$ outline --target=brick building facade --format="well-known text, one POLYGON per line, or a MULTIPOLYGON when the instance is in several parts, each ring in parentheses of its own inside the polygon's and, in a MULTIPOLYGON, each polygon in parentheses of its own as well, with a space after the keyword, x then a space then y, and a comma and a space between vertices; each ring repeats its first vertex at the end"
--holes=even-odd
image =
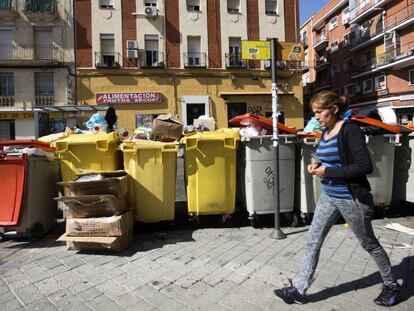
POLYGON ((396 113, 399 122, 412 122, 414 113, 414 0, 333 0, 324 7, 302 26, 300 30, 302 41, 306 41, 306 49, 308 69, 304 71, 303 77, 305 105, 313 94, 324 89, 332 89, 343 95, 348 96, 351 106, 359 109, 360 113, 366 114, 382 107, 391 107, 396 113))

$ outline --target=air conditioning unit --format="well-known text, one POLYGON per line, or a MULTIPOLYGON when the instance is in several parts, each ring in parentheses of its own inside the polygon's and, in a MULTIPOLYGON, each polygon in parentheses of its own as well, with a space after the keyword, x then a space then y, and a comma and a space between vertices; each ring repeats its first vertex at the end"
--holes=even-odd
POLYGON ((354 85, 354 93, 357 94, 361 93, 361 85, 357 84, 358 85, 354 85))
POLYGON ((135 40, 127 40, 127 49, 138 49, 138 42, 135 40))
POLYGON ((147 16, 157 16, 157 8, 155 7, 150 6, 146 6, 144 9, 144 15, 147 16))
POLYGON ((137 59, 138 57, 138 50, 132 50, 128 49, 127 52, 127 58, 132 59, 137 59))
POLYGON ((384 38, 385 40, 389 40, 393 38, 393 32, 387 32, 389 33, 385 33, 384 38))

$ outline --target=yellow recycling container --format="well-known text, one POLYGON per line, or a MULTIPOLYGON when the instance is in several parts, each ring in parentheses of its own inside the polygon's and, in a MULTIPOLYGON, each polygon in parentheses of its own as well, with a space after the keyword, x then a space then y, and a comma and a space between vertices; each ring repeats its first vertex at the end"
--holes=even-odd
POLYGON ((234 213, 235 205, 236 177, 236 152, 240 137, 237 131, 230 129, 222 129, 222 130, 211 132, 200 132, 182 138, 181 142, 185 144, 185 153, 184 157, 186 184, 187 190, 188 211, 190 215, 205 215, 230 214, 234 213))
POLYGON ((71 181, 75 179, 77 174, 90 171, 114 171, 120 169, 120 162, 117 155, 117 146, 119 135, 117 131, 115 131, 108 134, 107 133, 85 134, 74 134, 54 142, 52 144, 56 149, 60 161, 62 180, 65 181, 71 181))
POLYGON ((129 173, 128 186, 129 184, 128 195, 129 205, 133 207, 135 220, 144 223, 154 223, 162 221, 170 221, 175 219, 175 198, 178 143, 165 143, 153 141, 141 140, 122 142, 121 147, 123 154, 125 172, 129 173))

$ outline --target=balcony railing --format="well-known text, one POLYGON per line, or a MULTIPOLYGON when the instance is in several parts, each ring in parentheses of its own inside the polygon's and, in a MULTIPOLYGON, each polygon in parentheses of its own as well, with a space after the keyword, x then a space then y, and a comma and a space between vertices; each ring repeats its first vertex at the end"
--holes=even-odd
POLYGON ((321 57, 315 61, 315 69, 321 69, 326 67, 330 63, 328 58, 326 57, 321 57))
POLYGON ((412 18, 414 18, 414 3, 391 15, 386 17, 385 22, 385 29, 387 30, 392 28, 398 25, 403 23, 408 20, 412 18))
POLYGON ((410 57, 414 57, 414 41, 379 55, 373 58, 368 62, 356 65, 354 65, 351 71, 351 75, 356 75, 363 72, 375 70, 387 65, 403 60, 410 57))
POLYGON ((14 107, 15 105, 14 96, 0 96, 0 107, 14 107))
POLYGON ((229 68, 247 68, 248 65, 248 61, 244 60, 242 60, 241 55, 241 53, 226 53, 225 55, 226 67, 229 68))
POLYGON ((324 47, 328 42, 328 36, 325 31, 315 38, 314 47, 316 49, 324 47))
POLYGON ((121 56, 119 52, 95 52, 95 64, 96 68, 119 68, 120 66, 120 62, 121 56))
POLYGON ((54 105, 54 96, 35 96, 35 106, 38 107, 49 107, 54 105))
POLYGON ((385 4, 391 0, 365 0, 367 1, 363 1, 358 5, 350 11, 350 21, 353 23, 360 19, 361 16, 368 14, 375 11, 376 8, 385 4))
POLYGON ((187 67, 206 67, 206 53, 202 52, 187 52, 185 53, 184 54, 184 66, 187 67))
POLYGON ((143 68, 160 68, 164 67, 164 53, 156 51, 144 51, 140 52, 140 66, 143 68))
POLYGON ((64 54, 62 50, 56 46, 44 45, 0 45, 0 62, 6 60, 10 61, 17 60, 30 60, 49 61, 64 62, 64 54))
POLYGON ((353 37, 350 38, 352 48, 355 48, 360 45, 368 41, 372 38, 378 35, 383 33, 384 31, 383 27, 381 26, 382 27, 378 27, 375 32, 371 32, 369 28, 365 30, 361 30, 357 32, 357 34, 353 37))

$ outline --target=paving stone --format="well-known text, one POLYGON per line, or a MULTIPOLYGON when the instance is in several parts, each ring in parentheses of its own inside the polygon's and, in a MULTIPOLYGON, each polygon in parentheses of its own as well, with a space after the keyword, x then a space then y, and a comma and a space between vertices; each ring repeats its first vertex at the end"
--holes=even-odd
POLYGON ((44 299, 39 300, 28 305, 27 306, 27 310, 36 311, 51 311, 58 310, 56 306, 52 304, 50 300, 46 298, 42 298, 44 299))
POLYGON ((157 308, 158 308, 166 302, 171 300, 166 294, 162 293, 150 286, 146 285, 134 291, 134 295, 139 298, 143 299, 148 303, 157 308))
POLYGON ((40 290, 36 287, 33 285, 29 285, 27 286, 21 287, 14 289, 14 293, 19 299, 19 300, 25 304, 29 304, 38 300, 42 299, 44 296, 40 290))
POLYGON ((45 279, 34 283, 34 285, 38 287, 42 293, 46 296, 48 296, 58 291, 63 289, 63 285, 58 282, 55 278, 50 277, 50 278, 45 279))
POLYGON ((15 310, 16 310, 22 307, 22 304, 16 299, 12 299, 14 300, 5 301, 7 302, 2 302, 2 310, 10 311, 15 310))

